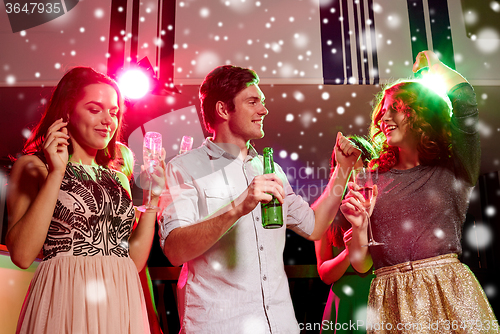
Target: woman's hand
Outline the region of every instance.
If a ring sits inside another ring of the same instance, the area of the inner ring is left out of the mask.
[[[9,214],[8,231],[6,237],[6,243],[9,249],[12,261],[21,268],[25,269],[31,265],[38,255],[44,244],[51,222],[69,157],[68,152],[69,138],[67,128],[67,123],[60,119],[54,122],[48,129],[43,142],[43,150],[49,170],[37,155],[26,155],[21,157],[15,162],[10,175],[7,199],[7,206]]]
[[[446,65],[442,64],[436,54],[432,51],[423,51],[419,52],[413,65],[413,72],[415,73],[422,69],[427,68],[431,71],[437,74],[442,71],[441,67]]]
[[[368,204],[361,193],[357,191],[360,187],[354,183],[350,182],[349,185],[350,190],[342,204],[341,210],[347,220],[352,224],[352,228],[344,234],[344,241],[349,254],[349,259],[353,268],[357,271],[361,273],[367,272],[371,267],[373,263],[372,262],[368,247],[363,247],[368,244],[368,220],[367,214],[371,214],[377,198],[378,192],[376,184],[373,187],[373,196],[371,201]]]
[[[354,228],[361,229],[367,229],[367,219],[366,214],[371,215],[373,211],[376,201],[378,194],[378,190],[376,185],[373,186],[373,194],[371,202],[366,202],[362,194],[358,191],[361,187],[353,182],[349,182],[348,185],[349,192],[345,197],[340,208],[345,217],[351,224]]]
[[[428,75],[434,75],[439,76],[443,82],[447,91],[456,85],[463,82],[468,82],[464,77],[454,70],[450,68],[440,61],[437,55],[432,51],[427,50],[419,52],[417,56],[412,70],[415,73],[422,69],[428,68]]]
[[[49,171],[59,171],[64,172],[69,159],[68,149],[69,141],[68,131],[66,127],[68,123],[61,118],[57,120],[48,128],[43,145],[43,151],[49,167]]]
[[[151,186],[151,200],[158,199],[165,188],[166,180],[165,174],[166,166],[165,161],[166,151],[162,148],[159,164],[152,164],[149,166],[141,165],[140,182],[140,187],[144,190],[145,197],[149,196],[149,190]]]

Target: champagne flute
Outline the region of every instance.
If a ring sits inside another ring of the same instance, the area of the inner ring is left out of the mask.
[[[158,211],[159,207],[152,205],[151,201],[153,180],[152,175],[156,166],[160,165],[162,146],[162,137],[160,133],[156,132],[147,132],[144,137],[143,150],[143,155],[144,163],[146,174],[148,178],[148,184],[149,188],[148,193],[148,200],[146,205],[137,206],[137,210],[142,212],[151,211]]]
[[[368,244],[361,246],[363,247],[379,245],[384,245],[384,243],[378,242],[374,240],[373,234],[370,217],[370,214],[366,210],[367,206],[368,208],[373,198],[373,188],[372,173],[365,168],[358,168],[353,171],[354,181],[361,188],[357,191],[363,196],[365,201],[363,204],[363,212],[366,216],[368,223],[369,239]]]
[[[183,136],[182,139],[180,147],[179,154],[182,154],[190,150],[191,150],[193,143],[193,137],[189,136]]]

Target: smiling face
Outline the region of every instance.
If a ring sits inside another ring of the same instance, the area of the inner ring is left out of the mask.
[[[401,100],[395,99],[390,95],[385,97],[382,107],[380,111],[381,116],[380,123],[380,128],[386,138],[388,145],[403,148],[416,147],[416,141],[410,130],[405,110],[405,106]]]
[[[263,125],[263,121],[268,112],[264,105],[265,96],[257,85],[251,85],[239,92],[234,98],[235,110],[228,113],[228,126],[232,136],[245,142],[245,143],[253,139],[259,139],[264,136]]]
[[[70,114],[68,128],[75,154],[77,154],[78,149],[82,149],[89,154],[95,156],[98,150],[101,150],[107,147],[117,128],[118,124],[118,116],[119,110],[118,97],[117,93],[113,87],[107,84],[100,83],[98,84],[91,84],[83,88],[83,97],[77,102],[74,110]]]

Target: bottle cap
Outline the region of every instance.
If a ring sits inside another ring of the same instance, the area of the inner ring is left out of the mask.
[[[270,154],[268,153],[272,154],[273,153],[273,149],[270,147],[265,147],[263,150],[264,154]]]

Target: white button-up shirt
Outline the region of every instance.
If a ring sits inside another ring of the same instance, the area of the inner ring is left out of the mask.
[[[284,270],[283,253],[286,236],[286,228],[264,229],[261,223],[261,208],[260,203],[252,212],[242,217],[204,254],[184,264],[178,282],[178,305],[181,322],[181,333],[299,333],[288,286],[288,280]],[[160,219],[160,238],[162,249],[167,236],[173,229],[195,224],[236,198],[245,191],[255,176],[263,174],[262,159],[252,146],[244,161],[226,152],[207,138],[202,146],[172,159],[167,166],[167,176],[168,190],[162,195]],[[281,168],[275,163],[276,175],[282,179],[286,196],[283,210],[286,226],[302,236],[309,236],[314,228],[314,213],[306,201],[294,193]]]

